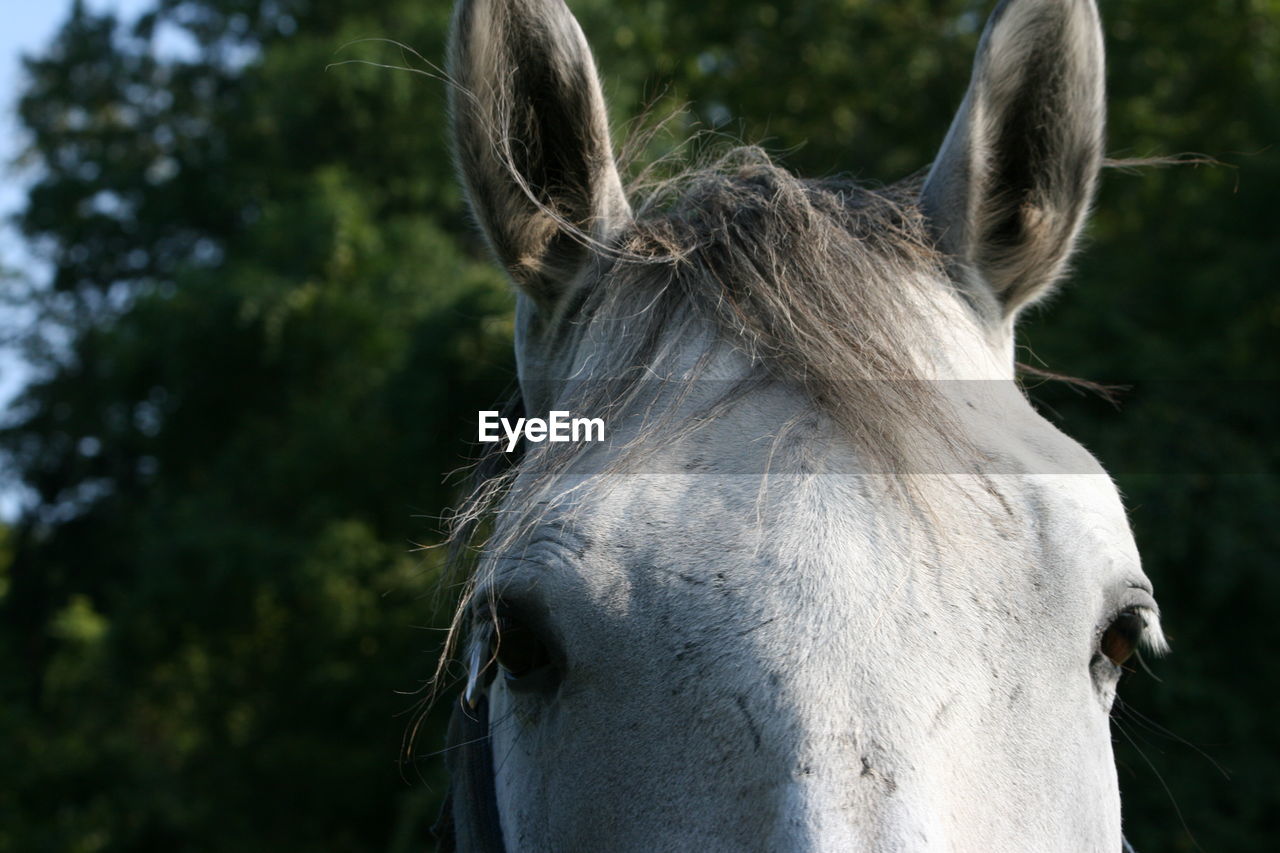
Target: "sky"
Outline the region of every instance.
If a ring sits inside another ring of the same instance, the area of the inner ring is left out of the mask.
[[[21,207],[27,186],[26,179],[10,166],[25,144],[15,114],[15,105],[23,84],[20,56],[39,52],[47,47],[71,8],[72,0],[0,0],[4,24],[0,29],[0,263],[39,274],[38,263],[26,252],[19,236],[9,223],[13,213]],[[28,372],[17,353],[0,345],[0,412],[4,411],[26,380]],[[89,0],[87,5],[96,11],[113,10],[123,18],[132,18],[151,4],[150,0]],[[0,519],[10,519],[17,513],[18,492],[13,485],[0,480]],[[0,329],[9,329],[23,320],[0,307]]]

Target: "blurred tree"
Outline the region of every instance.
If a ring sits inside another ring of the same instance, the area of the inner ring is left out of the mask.
[[[451,498],[439,475],[459,466],[470,421],[509,381],[509,297],[464,217],[446,151],[443,83],[344,59],[426,68],[419,58],[373,38],[392,38],[440,57],[449,4],[406,0],[165,0],[128,25],[76,3],[54,44],[27,63],[28,86],[20,107],[34,183],[19,226],[54,271],[47,281],[5,280],[6,298],[40,314],[28,350],[41,375],[18,402],[0,444],[34,500],[0,546],[0,850],[420,850],[440,793],[438,762],[416,761],[404,773],[436,784],[408,785],[396,765],[410,697],[395,695],[429,669],[438,640],[411,627],[445,622],[434,596],[439,559],[411,548],[436,536],[430,520]],[[1109,39],[1112,150],[1125,155],[1203,150],[1231,166],[1110,175],[1073,285],[1028,324],[1024,357],[1084,377],[1138,383],[1123,412],[1045,385],[1032,392],[1118,473],[1178,651],[1153,679],[1135,676],[1116,724],[1129,836],[1141,850],[1195,849],[1188,826],[1206,849],[1269,850],[1280,792],[1273,783],[1277,736],[1269,721],[1280,666],[1261,653],[1275,638],[1267,608],[1280,598],[1270,509],[1277,501],[1272,348],[1280,318],[1273,197],[1280,182],[1280,5],[1254,0],[1181,7],[1141,0],[1103,9]],[[927,164],[960,98],[987,5],[973,0],[674,4],[658,0],[573,3],[599,55],[619,127],[650,106],[647,122],[676,117],[638,159],[669,153],[700,127],[771,145],[801,171],[897,179]],[[1229,784],[1198,753],[1151,729],[1138,714],[1152,717],[1227,765]]]
[[[35,182],[19,225],[51,263],[53,277],[21,295],[42,314],[30,351],[43,376],[22,398],[2,442],[36,501],[16,528],[1,602],[5,784],[0,787],[0,850],[170,849],[384,850],[398,819],[419,839],[440,786],[411,788],[396,767],[404,719],[417,697],[395,695],[431,669],[437,637],[412,627],[441,624],[431,601],[438,559],[412,550],[436,529],[414,515],[438,513],[448,498],[440,475],[457,465],[467,418],[506,382],[509,339],[505,286],[467,234],[447,162],[440,88],[411,75],[357,66],[324,72],[339,46],[361,35],[391,31],[419,43],[440,43],[449,10],[407,3],[375,13],[362,4],[301,6],[236,2],[169,4],[129,29],[78,4],[49,52],[27,63],[29,88],[20,105]],[[157,56],[153,40],[186,33],[175,52]]]

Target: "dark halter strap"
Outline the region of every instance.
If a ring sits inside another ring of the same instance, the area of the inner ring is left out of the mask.
[[[456,704],[450,720],[446,741],[446,763],[450,776],[450,788],[440,815],[432,830],[440,853],[506,853],[496,798],[487,698],[481,695],[473,709],[460,699]]]

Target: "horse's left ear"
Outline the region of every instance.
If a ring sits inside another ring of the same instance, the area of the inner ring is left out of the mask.
[[[1012,319],[1019,309],[1046,293],[1063,271],[1093,197],[1102,160],[1104,123],[1104,59],[1101,28],[1094,0],[1003,0],[992,14],[981,39],[968,92],[928,176],[920,199],[938,244],[956,260],[956,276],[988,321],[1002,324]]]
[[[553,303],[587,258],[591,244],[605,241],[630,215],[612,150],[604,98],[586,38],[563,0],[460,0],[455,8],[449,53],[450,99],[455,156],[474,213],[496,255],[516,283],[539,304]]]

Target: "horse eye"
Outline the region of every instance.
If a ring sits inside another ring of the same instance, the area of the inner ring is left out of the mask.
[[[494,656],[509,683],[521,682],[547,670],[551,666],[552,658],[546,645],[533,630],[517,618],[507,615],[498,615],[496,624]]]
[[[1136,650],[1147,623],[1136,609],[1129,609],[1120,613],[1112,622],[1103,634],[1100,643],[1100,650],[1115,666],[1121,666],[1129,660]]]

